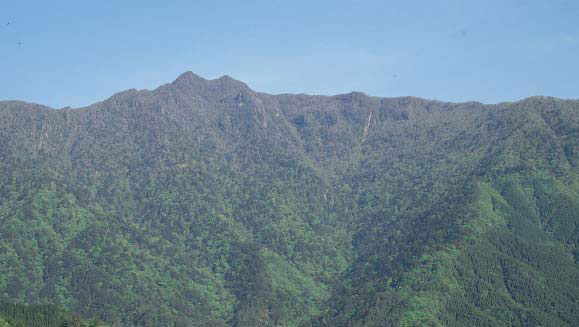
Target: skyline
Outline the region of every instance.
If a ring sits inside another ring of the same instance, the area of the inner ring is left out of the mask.
[[[5,59],[0,62],[0,100],[18,100],[43,104],[54,108],[87,106],[126,89],[152,89],[172,81],[183,72],[190,71],[207,79],[228,75],[246,83],[254,90],[273,94],[298,93],[332,95],[357,91],[380,97],[412,96],[452,102],[473,101],[492,103],[517,100],[537,95],[579,99],[579,66],[575,63],[579,53],[579,25],[574,21],[579,15],[579,5],[571,1],[519,1],[474,3],[457,1],[409,2],[402,4],[370,0],[361,6],[352,1],[310,3],[306,2],[257,1],[247,4],[224,1],[191,3],[183,1],[160,4],[151,1],[115,3],[110,1],[88,4],[65,1],[50,2],[23,1],[0,5],[0,51]]]

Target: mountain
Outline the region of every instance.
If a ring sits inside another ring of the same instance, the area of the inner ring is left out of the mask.
[[[579,320],[579,101],[536,96],[517,102],[488,105],[475,102],[448,103],[411,97],[379,98],[356,92],[335,96],[273,95],[252,91],[247,85],[228,76],[209,81],[189,72],[154,90],[127,90],[86,108],[57,110],[34,104],[12,101],[0,102],[0,300],[18,303],[53,303],[85,316],[124,326],[576,326]]]

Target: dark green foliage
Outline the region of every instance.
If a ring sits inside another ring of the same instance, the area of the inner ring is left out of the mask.
[[[477,103],[452,104],[413,98],[379,99],[356,93],[332,97],[258,94],[230,77],[207,81],[189,73],[153,91],[126,91],[90,107],[72,110],[56,110],[18,102],[0,102],[0,298],[21,303],[55,303],[84,316],[97,317],[112,324],[127,326],[488,326],[570,325],[577,321],[578,229],[579,102],[535,97],[515,103],[484,105]]]
[[[446,326],[462,326],[468,321],[484,326],[527,326],[531,325],[550,326],[574,326],[579,319],[579,313],[576,309],[579,302],[579,286],[577,282],[579,268],[570,254],[576,248],[577,244],[555,242],[556,235],[544,221],[559,218],[553,214],[552,210],[559,210],[564,202],[568,207],[579,204],[579,194],[550,178],[537,176],[523,178],[518,176],[503,178],[502,197],[493,200],[494,213],[503,217],[506,224],[496,226],[468,242],[454,264],[457,281],[462,287],[464,294],[454,294],[449,299],[447,312],[442,314],[442,320]],[[553,202],[545,202],[546,190]],[[576,213],[573,224],[579,223],[579,218]],[[528,220],[522,225],[523,218]]]
[[[0,326],[3,327],[91,327],[106,326],[96,320],[84,320],[73,314],[54,305],[36,305],[32,306],[2,302],[0,305]]]

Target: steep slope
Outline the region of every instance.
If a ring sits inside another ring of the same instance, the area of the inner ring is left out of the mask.
[[[145,326],[309,326],[425,326],[572,325],[577,319],[578,233],[579,102],[540,97],[495,105],[472,103],[455,104],[411,98],[376,98],[357,93],[334,96],[274,95],[258,93],[228,76],[207,81],[189,72],[153,91],[128,90],[87,108],[58,110],[20,102],[0,102],[0,298],[16,302],[57,303],[81,314],[124,325]]]
[[[341,283],[332,303],[332,311],[315,324],[334,326],[487,326],[572,325],[578,321],[573,308],[577,303],[577,241],[575,235],[579,218],[574,208],[578,202],[577,180],[577,103],[546,98],[533,98],[514,104],[503,104],[463,116],[459,114],[445,119],[460,120],[460,124],[441,121],[434,123],[435,129],[429,131],[424,123],[423,128],[432,141],[423,140],[424,148],[414,143],[410,148],[415,158],[405,161],[412,175],[403,175],[404,169],[393,174],[401,180],[384,181],[387,173],[372,175],[371,179],[385,185],[394,183],[401,191],[389,206],[378,200],[377,216],[363,225],[357,259]],[[408,208],[401,210],[402,215],[395,219],[400,200],[406,198]],[[554,227],[567,232],[567,238],[553,237]],[[364,194],[383,194],[387,187],[381,186],[382,192],[372,188]],[[539,194],[540,186],[529,186],[531,179],[535,185],[552,185]],[[547,309],[544,305],[545,298],[556,298]],[[506,299],[508,292],[518,293],[519,298]]]

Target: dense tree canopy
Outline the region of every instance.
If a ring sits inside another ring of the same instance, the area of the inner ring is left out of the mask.
[[[105,327],[105,325],[97,320],[92,319],[88,320],[84,320],[73,314],[55,305],[36,305],[32,306],[19,304],[7,303],[0,303],[0,327]]]
[[[357,93],[334,96],[272,95],[254,92],[242,83],[228,77],[207,81],[187,72],[175,81],[152,91],[128,90],[87,108],[58,110],[21,102],[0,102],[0,299],[16,303],[53,303],[85,316],[124,326],[574,326],[579,320],[579,128],[579,102],[540,97],[490,106],[474,102],[455,104],[412,98],[376,98]],[[12,322],[0,315],[0,325]]]

